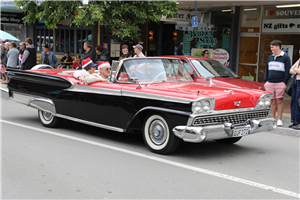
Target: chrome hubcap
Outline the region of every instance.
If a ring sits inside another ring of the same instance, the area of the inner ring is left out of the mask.
[[[167,134],[166,132],[167,130],[166,125],[160,120],[156,120],[152,122],[149,128],[149,132],[150,138],[154,144],[158,145],[162,145],[165,142]]]
[[[44,112],[43,110],[43,116],[45,120],[50,121],[52,119],[53,115],[51,113],[47,112]]]

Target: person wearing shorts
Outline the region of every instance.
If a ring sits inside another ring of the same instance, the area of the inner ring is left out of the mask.
[[[282,121],[283,107],[283,101],[285,94],[285,89],[290,76],[291,61],[288,55],[281,50],[282,41],[275,40],[270,43],[270,47],[273,54],[269,56],[266,67],[265,75],[264,78],[265,84],[264,86],[266,91],[270,92],[274,95],[271,99],[271,117],[275,118],[276,112],[277,110],[278,116],[277,123],[278,127],[283,125]]]

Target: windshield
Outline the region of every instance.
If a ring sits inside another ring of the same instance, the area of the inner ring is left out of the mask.
[[[124,62],[120,70],[117,80],[123,82],[128,82],[137,81],[140,83],[165,82],[173,82],[194,81],[189,74],[187,69],[181,64],[180,60],[176,59],[150,59],[144,58],[146,59],[129,59]]]
[[[202,77],[206,77],[223,78],[239,78],[236,74],[229,69],[228,68],[217,61],[211,60],[197,60],[193,59],[195,60],[191,60],[192,63],[195,67],[199,73]]]

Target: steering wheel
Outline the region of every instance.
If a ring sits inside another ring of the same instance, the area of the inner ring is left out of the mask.
[[[155,80],[160,76],[166,73],[164,72],[166,71],[164,71],[160,72],[158,75],[157,74],[153,80],[154,81]]]

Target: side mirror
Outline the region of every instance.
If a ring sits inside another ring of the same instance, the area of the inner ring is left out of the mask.
[[[194,77],[194,73],[191,71],[189,71],[190,76],[193,77]]]

